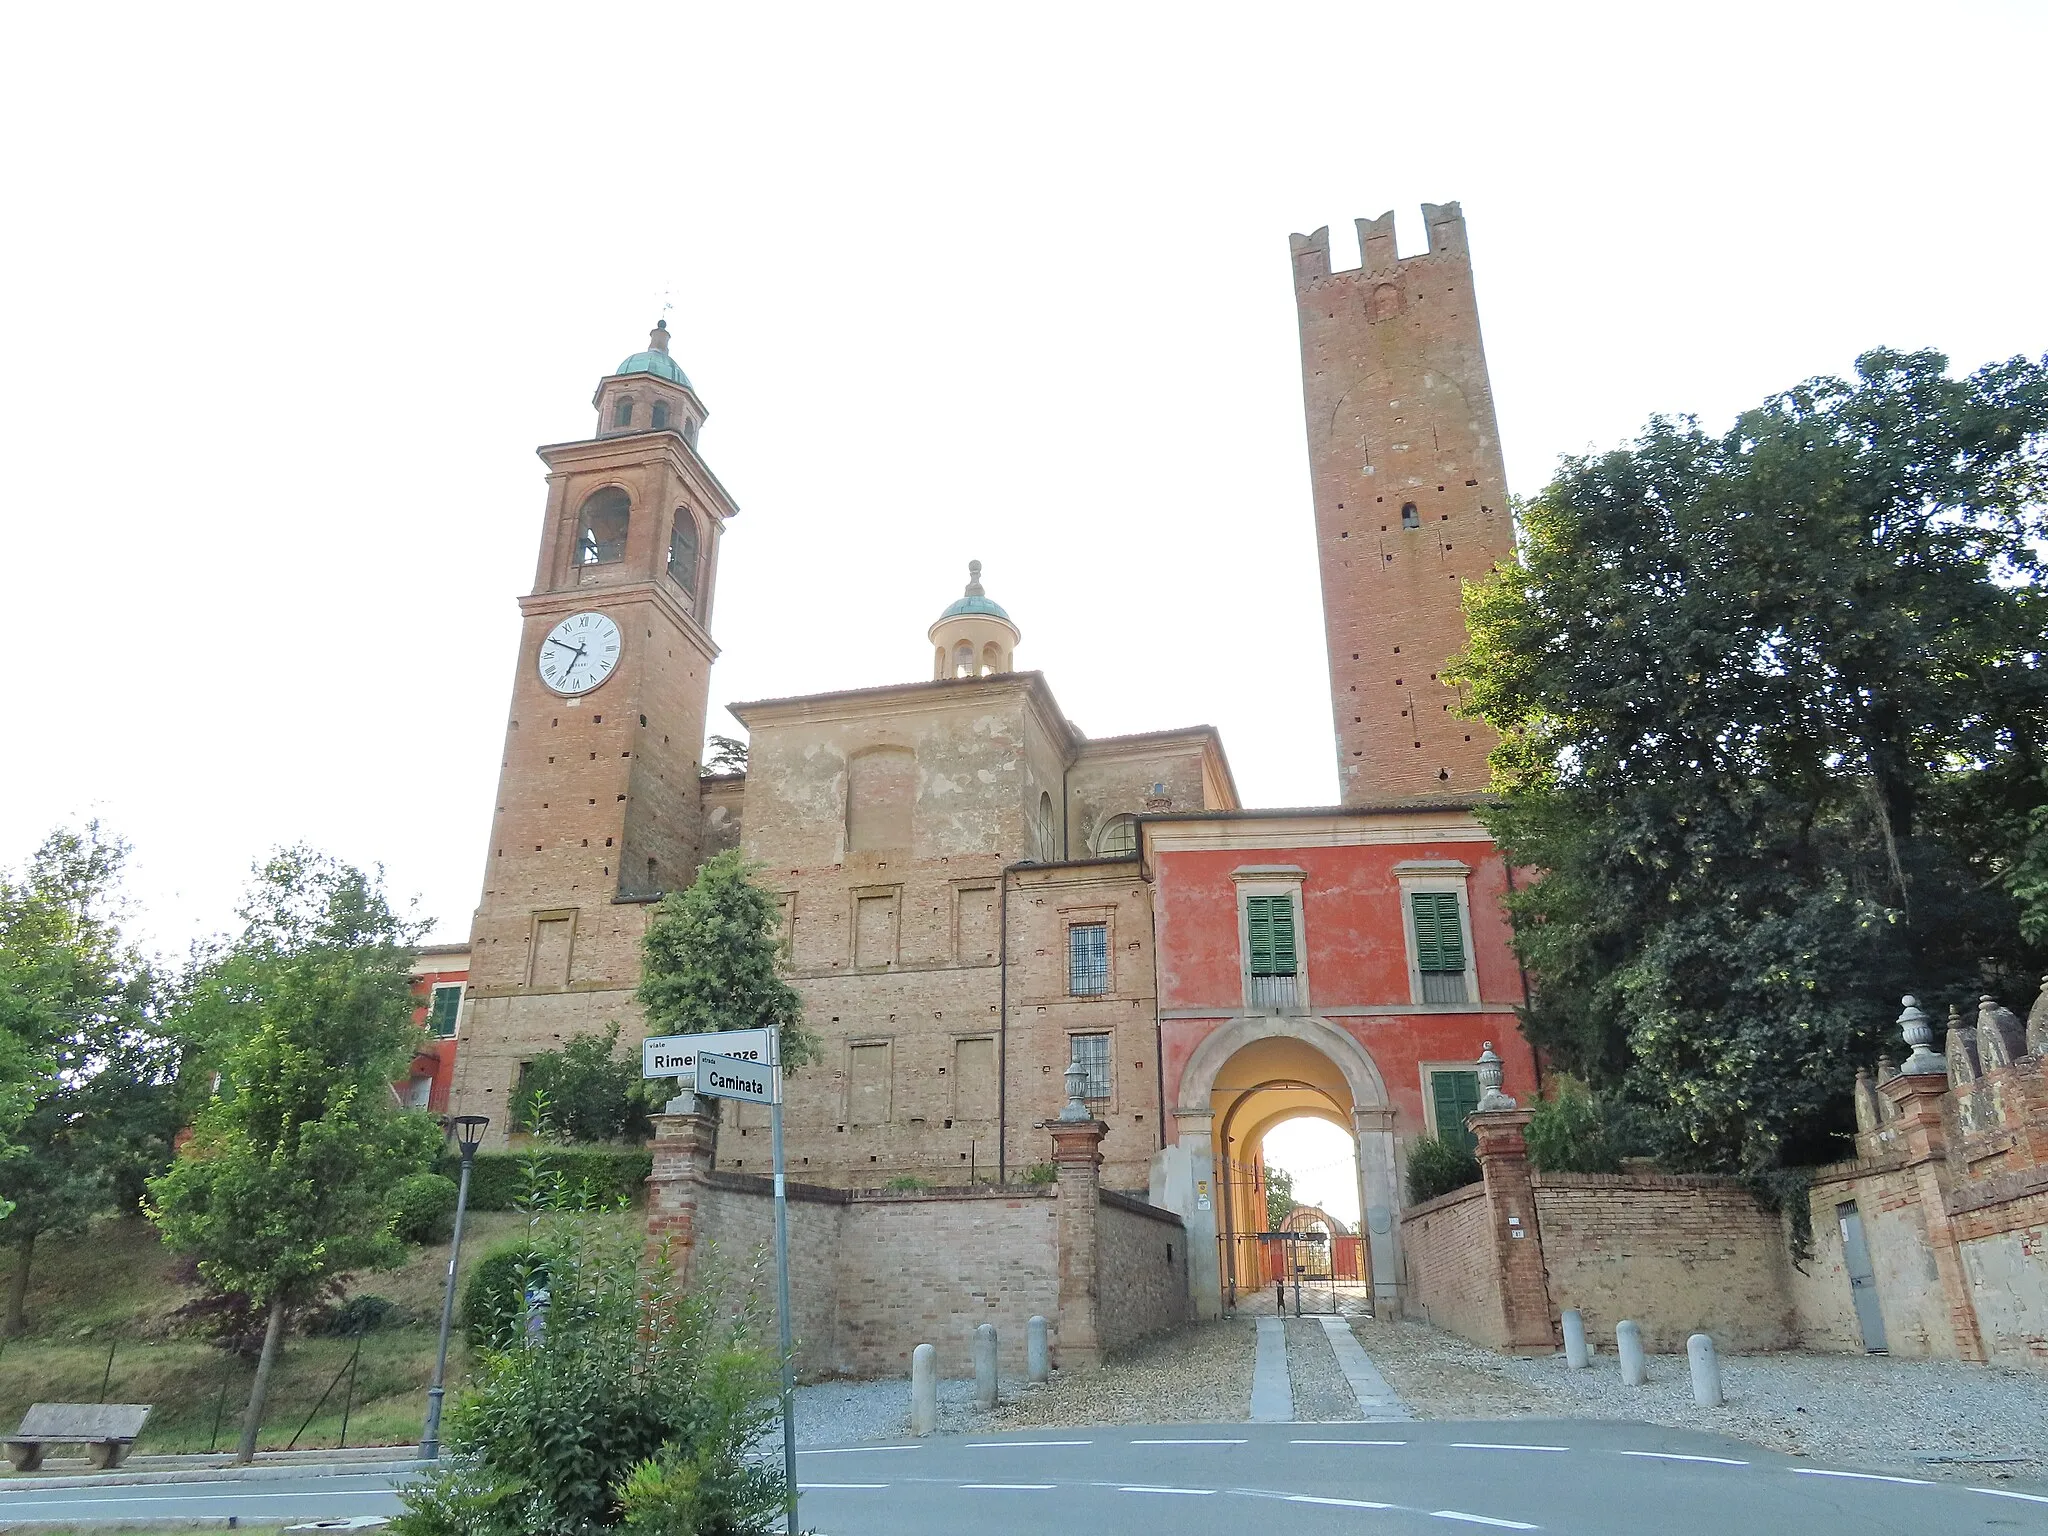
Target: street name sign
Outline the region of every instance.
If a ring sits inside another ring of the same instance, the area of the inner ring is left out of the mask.
[[[768,1063],[774,1058],[774,1031],[765,1029],[649,1037],[643,1043],[643,1078],[676,1078],[687,1082],[694,1078],[698,1053],[705,1051],[749,1062]]]
[[[764,1104],[780,1104],[779,1073],[775,1066],[699,1050],[696,1067],[697,1092],[714,1097],[729,1098]]]

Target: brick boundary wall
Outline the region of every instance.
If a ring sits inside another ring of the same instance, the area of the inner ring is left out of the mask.
[[[1096,1214],[1101,1275],[1098,1327],[1103,1348],[1113,1351],[1184,1325],[1191,1319],[1186,1224],[1178,1215],[1126,1194],[1100,1189]]]
[[[1474,1184],[1409,1208],[1400,1218],[1406,1279],[1402,1292],[1404,1314],[1497,1349],[1507,1342],[1502,1309],[1499,1273],[1489,1236],[1491,1220],[1483,1184]]]

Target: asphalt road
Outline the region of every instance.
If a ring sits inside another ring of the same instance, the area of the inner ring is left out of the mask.
[[[1458,1530],[1550,1531],[1582,1536],[1854,1536],[2048,1532],[2048,1489],[1943,1483],[1815,1465],[1721,1438],[1645,1425],[1519,1420],[1507,1423],[1242,1424],[1027,1432],[799,1452],[802,1526],[823,1536],[998,1536],[1096,1529],[1122,1536],[1339,1536],[1450,1536]],[[0,1521],[143,1521],[174,1516],[236,1515],[252,1526],[397,1512],[392,1476],[297,1476],[44,1490],[0,1485]]]

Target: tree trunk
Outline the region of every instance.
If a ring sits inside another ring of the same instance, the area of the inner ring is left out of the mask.
[[[264,1339],[250,1395],[237,1456],[238,1462],[245,1465],[253,1461],[270,1375],[277,1354],[285,1312],[285,1301],[280,1293],[271,1302]]]
[[[24,1330],[24,1315],[25,1299],[30,1278],[35,1234],[31,1231],[16,1243],[15,1266],[9,1291],[4,1326],[0,1326],[0,1333],[9,1338],[18,1337]]]

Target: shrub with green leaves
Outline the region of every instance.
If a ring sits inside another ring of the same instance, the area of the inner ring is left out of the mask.
[[[1480,1181],[1482,1174],[1477,1158],[1472,1152],[1439,1136],[1423,1136],[1411,1142],[1408,1149],[1407,1178],[1410,1203],[1419,1204]]]
[[[476,1154],[474,1161],[468,1205],[470,1211],[505,1211],[522,1209],[529,1166],[536,1162],[551,1177],[556,1176],[595,1208],[611,1208],[640,1199],[653,1166],[650,1152],[621,1149],[548,1146],[528,1151]],[[459,1174],[459,1159],[452,1155],[444,1157],[436,1167],[446,1175]]]
[[[1026,1168],[1021,1176],[1023,1184],[1033,1187],[1047,1187],[1058,1183],[1058,1168],[1052,1163],[1037,1163]]]
[[[473,1347],[506,1346],[523,1324],[526,1291],[530,1284],[547,1285],[543,1254],[528,1240],[520,1239],[493,1249],[472,1266],[463,1284],[462,1311],[464,1330]]]
[[[419,1172],[400,1180],[393,1189],[394,1230],[403,1241],[415,1244],[429,1244],[447,1241],[452,1235],[453,1216],[458,1196],[457,1184],[446,1176],[432,1172]]]
[[[448,1461],[403,1493],[407,1509],[392,1524],[399,1536],[579,1536],[623,1528],[640,1536],[766,1536],[783,1517],[787,1493],[780,1458],[751,1454],[776,1418],[778,1355],[761,1342],[760,1276],[724,1272],[712,1252],[700,1256],[698,1282],[686,1287],[666,1259],[643,1267],[639,1235],[609,1233],[593,1226],[544,1217],[536,1226],[535,1259],[548,1276],[544,1321],[483,1350],[470,1385],[453,1403],[447,1426]]]

